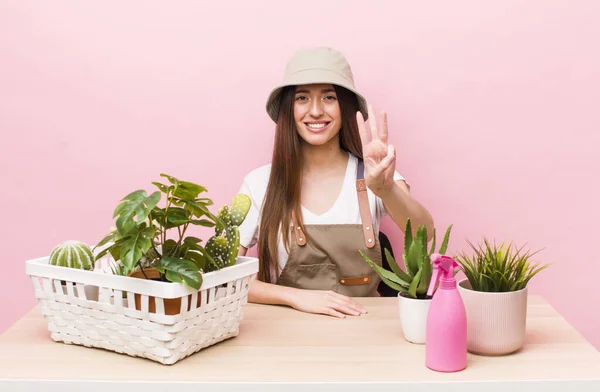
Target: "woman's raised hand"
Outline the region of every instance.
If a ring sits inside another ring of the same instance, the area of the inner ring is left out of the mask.
[[[361,112],[359,110],[356,115],[363,151],[363,159],[365,167],[365,182],[367,186],[375,195],[379,196],[392,188],[394,181],[395,164],[396,160],[394,145],[388,144],[388,137],[387,114],[384,112],[381,113],[381,123],[379,129],[377,123],[375,113],[371,105],[368,108],[369,117],[367,121],[371,132],[367,129],[367,125]]]

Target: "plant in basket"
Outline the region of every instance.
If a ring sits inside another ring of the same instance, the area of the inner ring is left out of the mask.
[[[363,252],[359,251],[364,260],[374,269],[385,284],[398,292],[400,321],[405,338],[410,342],[420,344],[425,344],[426,321],[431,299],[427,294],[432,274],[433,267],[431,261],[431,255],[435,253],[445,254],[448,246],[452,225],[447,228],[441,246],[436,253],[436,231],[434,227],[431,248],[428,250],[428,243],[426,226],[420,226],[413,237],[411,221],[407,219],[404,235],[404,246],[403,259],[405,271],[400,268],[388,250],[385,248],[385,256],[392,270],[390,271],[378,265],[368,258]]]
[[[95,266],[93,253],[89,245],[81,241],[75,240],[67,240],[56,246],[51,252],[49,258],[49,264],[51,265],[75,269],[88,270],[93,270]],[[98,296],[98,286],[90,285],[83,285],[85,293],[87,299],[97,300]],[[68,294],[67,281],[61,280],[62,294]],[[70,282],[71,286],[75,283]]]
[[[458,288],[465,304],[467,315],[468,330],[467,343],[470,352],[485,355],[504,355],[518,350],[524,342],[526,326],[527,296],[528,283],[537,274],[549,266],[532,261],[533,256],[539,252],[524,251],[524,246],[518,248],[511,243],[498,245],[492,244],[485,237],[482,244],[475,245],[467,241],[473,253],[460,252],[455,258],[466,277],[458,283]]]
[[[114,270],[120,275],[127,275],[138,278],[185,284],[196,290],[200,289],[203,281],[202,274],[234,265],[238,256],[239,242],[239,226],[244,220],[252,203],[246,194],[237,194],[233,199],[231,209],[226,205],[220,208],[216,216],[212,214],[208,207],[214,204],[210,198],[200,196],[208,190],[202,186],[165,174],[161,174],[170,184],[151,182],[159,189],[149,195],[145,190],[137,190],[124,197],[114,210],[113,218],[116,218],[116,229],[112,231],[97,244],[96,249],[110,244],[97,254],[96,261],[109,253],[117,264]],[[203,247],[201,239],[186,234],[190,225],[215,228],[215,233]],[[181,299],[165,300],[165,313],[170,314],[178,313]],[[150,312],[155,312],[154,299],[150,298]],[[139,309],[139,295],[136,294],[136,305]],[[198,294],[198,306],[201,300]],[[163,205],[158,205],[163,199]]]

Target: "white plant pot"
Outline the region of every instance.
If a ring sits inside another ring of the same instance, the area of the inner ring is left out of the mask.
[[[512,353],[521,348],[525,340],[527,305],[527,288],[518,291],[495,293],[473,291],[467,279],[459,281],[458,288],[465,305],[467,316],[467,344],[469,352],[480,355],[504,355]]]
[[[431,299],[414,299],[400,294],[399,292],[398,296],[399,314],[401,327],[405,338],[408,341],[415,344],[425,344],[427,319],[429,308],[431,303]]]

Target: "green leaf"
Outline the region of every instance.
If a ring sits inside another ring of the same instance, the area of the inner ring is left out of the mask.
[[[120,251],[120,247],[122,243],[126,240],[126,238],[122,238],[116,241],[115,242],[115,243],[108,247],[103,250],[96,255],[95,258],[96,261],[100,259],[109,253],[110,253],[114,260],[119,260]],[[116,258],[113,252],[115,251],[119,251],[115,253],[117,253],[117,257]]]
[[[419,270],[413,279],[408,290],[408,294],[413,298],[417,298],[416,292],[421,279],[422,270]]]
[[[160,261],[158,268],[161,273],[164,273],[167,279],[172,282],[179,283],[184,282],[191,287],[197,290],[202,286],[202,276],[198,266],[192,261],[180,258],[168,257],[163,257]]]
[[[436,241],[436,229],[434,226],[433,231],[433,236],[432,240],[431,249],[429,253],[429,255],[435,253]]]
[[[408,291],[409,290],[405,287],[397,284],[389,280],[384,277],[380,276],[381,280],[388,286],[393,289],[397,291],[407,293]]]
[[[117,240],[122,237],[121,236],[120,234],[117,230],[113,230],[106,236],[94,247],[95,249],[103,246],[110,242],[113,242]]]
[[[142,190],[133,192],[126,196],[117,207],[113,217],[119,216],[116,222],[117,228],[121,234],[125,234],[144,221],[159,201],[161,196],[160,192],[156,191],[148,197],[145,191]],[[137,217],[137,221],[133,219]]]
[[[406,282],[411,282],[412,278],[401,269],[395,261],[391,254],[387,248],[385,248],[384,252],[389,265],[394,273],[402,280]]]
[[[410,218],[408,218],[406,223],[404,241],[404,255],[408,255],[410,249],[412,244],[412,228]],[[408,265],[405,266],[407,271],[408,273],[409,271]]]
[[[195,220],[193,219],[189,221],[190,223],[198,226],[209,227],[214,227],[215,225],[215,223],[211,221],[205,219],[199,220]]]
[[[184,181],[180,181],[174,192],[174,196],[179,198],[184,201],[194,201],[198,197],[199,193],[208,191],[204,187],[190,182]]]
[[[419,284],[417,288],[417,294],[423,295],[427,292],[431,277],[432,269],[430,257],[428,253],[427,244],[428,243],[427,236],[427,229],[425,225],[422,225],[418,230],[417,234],[420,243],[422,247],[420,252],[420,256],[419,267],[421,271],[421,279]]]
[[[187,205],[194,208],[194,215],[198,217],[204,215],[211,219],[214,222],[218,224],[219,223],[223,224],[222,223],[216,216],[211,213],[207,207],[201,204],[199,204],[193,201],[188,201]]]
[[[422,273],[420,282],[417,289],[418,294],[422,295],[426,295],[429,288],[430,283],[432,274],[432,267],[431,262],[429,257],[426,253],[424,256],[423,265],[421,271]]]
[[[212,200],[209,198],[198,198],[194,200],[194,202],[205,206],[210,206],[214,204],[213,200]]]
[[[447,229],[445,233],[443,241],[439,251],[439,253],[443,255],[446,253],[448,245],[452,227],[453,225],[451,224]]]
[[[184,258],[192,261],[202,270],[205,268],[206,264],[206,258],[199,252],[195,250],[190,250],[189,250],[185,253]]]
[[[405,259],[405,263],[407,266],[407,271],[410,275],[414,277],[421,267],[419,265],[421,260],[422,246],[417,236],[412,242],[407,255],[404,255]]]
[[[408,287],[410,282],[406,282],[402,280],[392,272],[385,269],[375,263],[369,258],[361,251],[359,249],[359,252],[364,260],[371,268],[375,270],[382,280],[385,279],[394,282],[395,284]]]
[[[190,222],[187,212],[183,208],[177,207],[169,207],[168,209],[164,208],[155,208],[153,212],[154,218],[164,227],[168,229],[180,226]],[[166,220],[165,217],[165,211],[166,213]]]
[[[121,244],[121,252],[120,259],[128,270],[132,270],[137,262],[141,259],[142,255],[152,247],[152,240],[154,236],[155,229],[151,227],[146,227],[143,223],[128,239]]]
[[[196,245],[203,241],[202,240],[196,237],[190,236],[184,238],[183,243],[188,245],[191,246],[198,246]]]
[[[170,193],[169,192],[169,187],[161,183],[157,182],[152,182],[152,184],[156,186],[159,190],[166,194]]]
[[[176,188],[179,184],[179,181],[175,178],[169,175],[162,173],[161,172],[160,176],[163,177],[167,178],[171,184],[175,185]]]
[[[163,253],[165,256],[178,257],[180,256],[178,250],[177,252],[178,244],[176,241],[172,239],[167,239],[169,240],[166,240],[163,246]]]

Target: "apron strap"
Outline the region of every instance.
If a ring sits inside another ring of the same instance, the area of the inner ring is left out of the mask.
[[[367,248],[373,248],[375,245],[375,238],[369,204],[366,184],[364,178],[364,163],[362,159],[358,159],[356,187],[357,191],[364,238]],[[292,211],[292,222],[294,230],[295,238],[297,245],[302,246],[306,244],[306,236],[302,229],[296,222],[297,222],[294,211]]]
[[[364,237],[367,248],[373,248],[375,245],[374,233],[367,192],[367,187],[364,178],[364,163],[362,159],[358,159],[356,190],[358,194],[359,207],[362,223]]]
[[[292,211],[292,223],[293,225],[296,242],[299,246],[302,246],[306,244],[306,237],[302,229],[296,222],[297,222],[296,217],[294,211]]]

